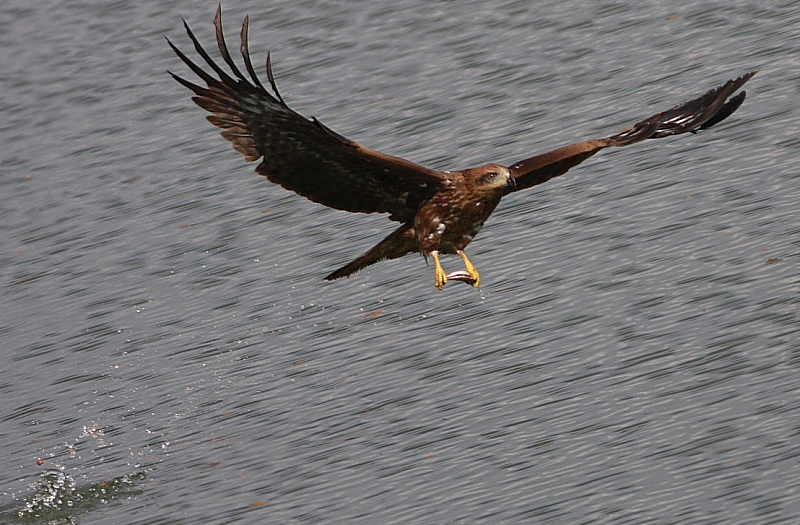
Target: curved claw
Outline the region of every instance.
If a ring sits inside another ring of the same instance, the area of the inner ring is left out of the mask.
[[[466,270],[470,277],[471,278],[473,287],[477,289],[480,287],[480,275],[476,269],[467,257],[466,253],[462,250],[457,250],[458,255],[460,256],[465,265]]]
[[[435,286],[441,291],[447,282],[448,278],[443,269],[440,262],[439,255],[438,251],[432,251],[430,255],[431,255],[434,261],[435,265]]]

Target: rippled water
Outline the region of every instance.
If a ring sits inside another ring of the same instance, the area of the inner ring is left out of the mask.
[[[484,280],[482,291],[454,282],[442,294],[433,287],[433,271],[417,256],[381,263],[349,279],[323,283],[322,277],[378,241],[393,227],[385,218],[353,215],[318,206],[261,180],[226,144],[165,70],[186,73],[162,36],[190,51],[181,17],[211,46],[214,3],[7,0],[0,12],[0,243],[0,395],[0,504],[22,507],[43,470],[59,468],[80,487],[147,472],[134,493],[75,515],[79,523],[721,523],[797,523],[800,518],[800,307],[798,265],[800,13],[795,2],[389,2],[240,2],[223,5],[231,39],[245,13],[251,14],[251,49],[259,64],[272,48],[277,81],[288,104],[368,146],[439,168],[459,168],[491,161],[508,163],[573,141],[603,136],[756,67],[762,72],[748,84],[749,100],[730,121],[706,133],[604,152],[562,178],[505,200],[469,251]]]

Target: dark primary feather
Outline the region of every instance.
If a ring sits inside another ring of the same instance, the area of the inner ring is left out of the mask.
[[[753,71],[707,92],[703,95],[648,118],[636,124],[630,129],[611,137],[572,144],[561,148],[517,162],[509,168],[516,181],[516,191],[546,182],[552,178],[563,174],[604,148],[630,145],[644,140],[658,138],[706,129],[720,122],[732,114],[743,102],[746,95],[745,90],[730,99],[728,98],[757,73]]]
[[[233,76],[227,73],[209,56],[185,22],[185,28],[197,52],[214,73],[210,74],[191,60],[167,39],[173,50],[208,87],[203,87],[170,73],[179,82],[195,93],[194,102],[211,113],[207,120],[223,129],[222,134],[248,162],[263,158],[256,171],[270,180],[311,200],[340,210],[369,213],[386,211],[393,220],[404,222],[414,217],[420,205],[430,198],[440,187],[444,174],[403,159],[369,149],[334,132],[315,119],[308,119],[290,109],[277,91],[269,58],[267,62],[267,76],[274,93],[269,93],[257,78],[250,58],[247,40],[249,22],[246,17],[242,28],[240,50],[251,81],[246,78],[230,56],[222,30],[221,11],[218,7],[214,22],[220,56],[230,69]]]

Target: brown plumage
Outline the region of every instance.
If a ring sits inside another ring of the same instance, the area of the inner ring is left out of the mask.
[[[255,171],[268,179],[313,201],[339,210],[367,213],[388,213],[391,220],[399,222],[400,226],[382,241],[355,260],[325,277],[330,280],[346,276],[383,259],[394,259],[415,251],[431,257],[435,264],[435,285],[441,290],[448,278],[441,266],[439,254],[458,254],[465,264],[466,272],[455,272],[449,277],[480,286],[480,276],[463,251],[506,194],[543,183],[566,172],[604,148],[624,146],[652,138],[658,138],[706,129],[729,117],[743,102],[747,93],[733,94],[757,72],[750,72],[696,98],[639,122],[630,129],[610,137],[573,144],[517,162],[508,167],[494,164],[458,171],[439,171],[369,149],[336,133],[315,119],[307,119],[289,108],[277,90],[268,54],[266,70],[272,93],[263,86],[254,71],[248,49],[248,17],[244,21],[241,33],[241,49],[248,80],[231,58],[222,32],[221,11],[219,7],[214,20],[217,43],[222,58],[232,72],[232,77],[211,59],[185,22],[184,26],[197,52],[217,76],[210,74],[194,63],[167,39],[173,50],[208,86],[202,87],[170,73],[179,82],[196,93],[192,100],[212,114],[207,117],[212,124],[223,129],[222,134],[247,161],[261,160]]]

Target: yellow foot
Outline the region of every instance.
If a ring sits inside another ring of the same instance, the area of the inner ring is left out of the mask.
[[[472,284],[474,288],[478,289],[480,286],[480,275],[476,269],[467,257],[466,253],[462,250],[457,250],[458,255],[460,256],[464,263],[467,271],[474,282]]]
[[[440,262],[439,257],[438,251],[432,251],[431,254],[434,260],[435,266],[435,286],[440,290],[442,290],[448,279],[446,274],[443,269]]]

